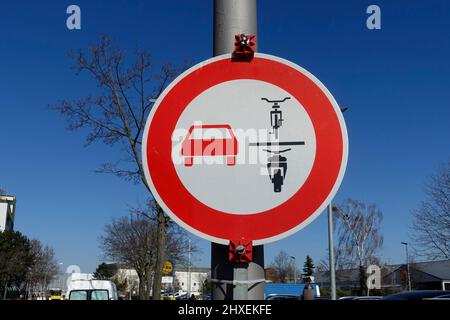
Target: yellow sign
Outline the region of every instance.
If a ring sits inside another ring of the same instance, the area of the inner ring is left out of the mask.
[[[167,275],[171,274],[173,270],[173,266],[171,262],[170,261],[166,261],[163,266],[163,274]]]

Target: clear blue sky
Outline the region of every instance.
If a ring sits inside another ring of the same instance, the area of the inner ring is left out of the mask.
[[[94,44],[102,33],[108,33],[117,44],[131,50],[139,46],[152,51],[156,63],[169,62],[181,64],[187,61],[198,62],[212,56],[212,0],[167,1],[30,1],[1,1],[0,8],[0,151],[0,186],[17,197],[16,229],[54,247],[58,258],[64,265],[77,264],[85,271],[93,271],[101,259],[98,238],[111,218],[126,215],[129,206],[144,203],[146,194],[143,188],[110,176],[93,173],[99,164],[117,156],[116,150],[99,144],[84,148],[84,132],[67,132],[65,118],[48,110],[47,105],[61,98],[72,98],[90,93],[95,90],[85,78],[74,76],[66,51]],[[450,6],[449,1],[362,1],[283,1],[259,0],[259,50],[291,60],[312,72],[327,86],[341,105],[351,108],[345,115],[349,131],[350,153],[347,173],[336,200],[340,201],[348,197],[378,204],[384,214],[382,229],[385,239],[382,255],[386,261],[395,263],[405,260],[400,242],[408,239],[411,211],[424,196],[423,188],[428,176],[443,162],[450,158]],[[281,248],[295,256],[302,264],[307,253],[317,261],[326,256],[327,236],[326,214],[323,214],[307,228],[284,240],[266,246],[266,265]],[[65,25],[67,5],[78,4],[82,11],[82,31],[68,31]],[[367,6],[376,3],[382,9],[382,31],[370,31],[365,27]],[[209,242],[198,240],[203,251],[196,261],[198,265],[209,265]]]

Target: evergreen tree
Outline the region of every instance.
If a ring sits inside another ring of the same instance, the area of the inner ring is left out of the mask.
[[[103,262],[99,265],[94,273],[94,278],[100,280],[108,280],[112,278],[115,275],[116,271],[116,265],[111,264],[107,264]]]
[[[306,276],[312,276],[314,272],[315,267],[313,261],[313,260],[308,254],[307,256],[304,265],[303,270],[303,274]]]

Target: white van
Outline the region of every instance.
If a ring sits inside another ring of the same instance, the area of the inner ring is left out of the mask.
[[[68,283],[67,298],[69,300],[118,300],[118,297],[116,285],[111,281],[107,280],[98,280],[74,279]]]

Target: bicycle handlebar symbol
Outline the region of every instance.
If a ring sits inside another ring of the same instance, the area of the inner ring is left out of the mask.
[[[270,113],[271,126],[273,130],[273,134],[275,135],[275,139],[278,139],[278,131],[280,127],[281,127],[284,120],[282,117],[282,111],[279,109],[281,108],[279,104],[285,102],[285,101],[290,99],[290,97],[285,97],[284,99],[280,100],[270,100],[267,98],[262,98],[260,99],[269,103],[273,103],[272,107],[272,111]]]

